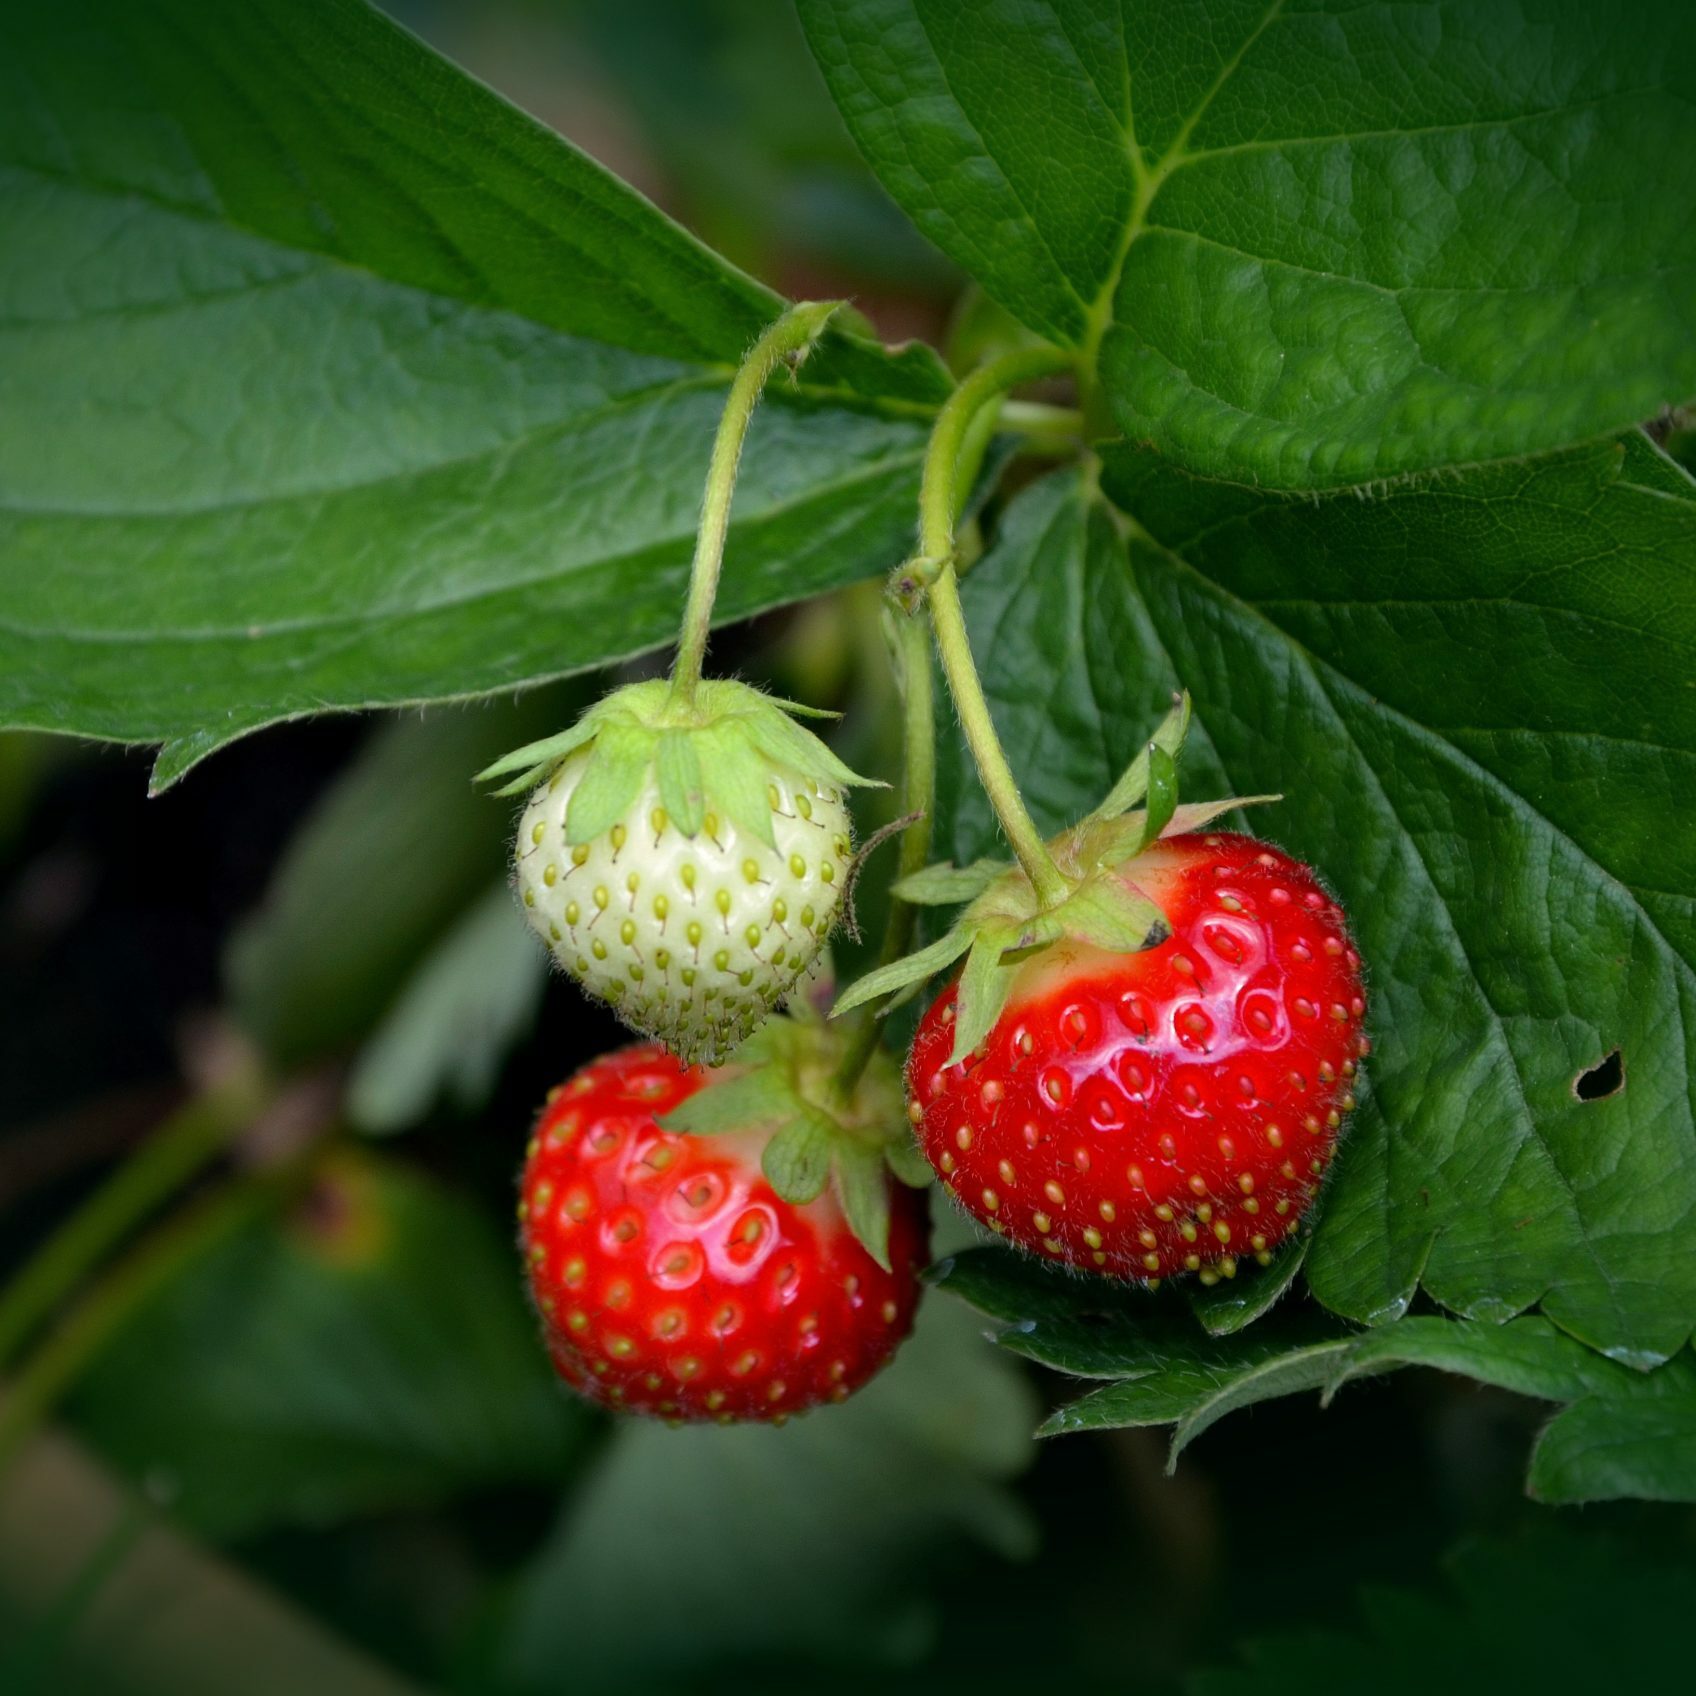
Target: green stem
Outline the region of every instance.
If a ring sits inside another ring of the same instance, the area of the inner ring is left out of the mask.
[[[278,1191],[279,1173],[269,1172],[241,1178],[223,1192],[163,1226],[116,1265],[69,1314],[6,1387],[0,1406],[0,1472],[129,1316],[196,1257],[256,1213]]]
[[[920,494],[920,555],[936,573],[927,595],[940,658],[981,781],[1007,839],[1044,908],[1058,904],[1070,893],[1021,797],[996,732],[971,652],[956,576],[954,527],[959,507],[959,472],[962,449],[980,412],[998,406],[1008,390],[1018,384],[1071,369],[1070,357],[1050,349],[1029,349],[1010,354],[983,366],[962,383],[940,413],[927,453]]]
[[[904,758],[901,812],[913,818],[901,835],[897,878],[920,871],[930,859],[936,771],[934,683],[925,617],[895,609],[897,656],[902,693]],[[838,1100],[848,1102],[881,1037],[880,1022],[868,1009],[857,1016],[833,1083]],[[893,893],[878,962],[881,967],[902,958],[911,948],[916,921],[916,908]]]
[[[751,419],[768,379],[780,360],[800,361],[810,350],[842,302],[806,302],[793,305],[762,335],[744,359],[732,383],[715,438],[703,498],[688,600],[672,675],[671,701],[681,709],[692,705],[702,668],[721,568],[738,465]]]
[[[214,1160],[259,1108],[263,1091],[253,1078],[244,1077],[190,1101],[170,1117],[124,1165],[63,1224],[14,1278],[0,1298],[0,1367],[4,1366],[90,1270],[145,1217]]]
[[[961,450],[972,423],[984,407],[1001,402],[1008,390],[1022,383],[1073,370],[1072,357],[1052,348],[1023,349],[987,363],[964,380],[941,409],[927,451],[920,496],[920,554],[937,561],[948,557],[960,504],[957,491]]]
[[[1083,413],[1079,410],[1032,402],[1007,401],[1001,406],[996,425],[998,431],[1019,435],[1021,453],[1065,455],[1076,451],[1084,445],[1088,437]]]

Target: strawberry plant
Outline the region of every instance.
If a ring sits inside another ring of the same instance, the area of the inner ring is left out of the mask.
[[[23,1689],[230,1688],[257,1659],[292,1689],[676,1689],[1076,1677],[1180,1686],[1350,1687],[1534,1666],[1549,1688],[1672,1665],[1696,1480],[1696,835],[1685,819],[1696,759],[1696,231],[1681,165],[1696,145],[1696,30],[1677,8],[1551,0],[993,0],[652,0],[373,6],[362,0],[66,0],[4,6],[0,37],[0,807],[0,1684]],[[208,1620],[191,1644],[118,1628],[164,1585]],[[1289,1575],[1264,1570],[1266,1474],[1293,1521]],[[1363,1576],[1397,1599],[1323,1609]]]

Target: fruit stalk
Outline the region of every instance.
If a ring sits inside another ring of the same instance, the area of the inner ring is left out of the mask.
[[[671,702],[682,709],[692,705],[701,672],[721,568],[738,466],[752,416],[768,379],[780,361],[799,362],[810,350],[842,302],[802,302],[791,307],[762,335],[744,359],[732,383],[715,439],[704,491],[688,600],[672,675]]]
[[[1021,383],[1070,370],[1070,360],[1057,350],[1024,349],[990,362],[967,377],[941,411],[927,451],[920,494],[920,558],[936,574],[927,593],[939,656],[982,784],[1009,843],[1045,909],[1066,899],[1068,889],[1020,795],[997,734],[973,659],[959,595],[955,563],[955,530],[962,449],[977,418],[987,408],[999,406],[1007,391]]]
[[[913,821],[903,830],[899,847],[898,879],[922,871],[930,856],[935,795],[935,704],[927,622],[922,613],[908,613],[892,607],[903,710],[903,778],[901,811]],[[880,1021],[868,1011],[858,1018],[832,1086],[839,1101],[848,1101],[880,1039]],[[893,892],[878,964],[888,965],[905,956],[913,942],[917,908]]]

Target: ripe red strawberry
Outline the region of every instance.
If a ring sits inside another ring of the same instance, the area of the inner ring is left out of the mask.
[[[1353,1096],[1357,1061],[1368,1052],[1360,964],[1340,910],[1306,867],[1262,842],[1234,833],[1165,837],[1121,870],[1162,909],[1173,935],[1144,953],[1113,954],[1068,939],[1045,950],[1021,968],[989,1037],[961,1065],[950,1067],[957,982],[940,995],[921,1023],[908,1064],[909,1111],[925,1153],[947,1188],[971,1214],[1021,1248],[1089,1270],[1138,1280],[1197,1270],[1207,1282],[1235,1274],[1239,1255],[1266,1257],[1294,1229],[1316,1194]]]
[[[551,1095],[528,1149],[520,1209],[527,1274],[556,1370],[574,1388],[606,1406],[678,1420],[774,1420],[847,1396],[882,1368],[911,1327],[929,1237],[923,1192],[892,1183],[887,1273],[853,1235],[830,1188],[801,1206],[780,1199],[761,1171],[768,1130],[709,1135],[670,1134],[655,1123],[714,1078],[705,1068],[684,1066],[657,1044],[639,1044],[593,1061]]]

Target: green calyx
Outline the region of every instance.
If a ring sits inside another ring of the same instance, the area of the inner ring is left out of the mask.
[[[912,995],[931,976],[963,958],[950,1065],[964,1061],[999,1021],[1020,968],[1058,943],[1070,942],[1112,953],[1132,953],[1160,945],[1171,933],[1161,908],[1137,886],[1133,860],[1161,837],[1197,830],[1232,808],[1275,799],[1264,796],[1179,805],[1176,766],[1192,713],[1185,694],[1099,806],[1084,819],[1045,844],[1067,891],[1061,899],[1044,903],[1022,867],[985,859],[968,866],[931,865],[895,884],[895,895],[915,905],[969,904],[955,925],[938,941],[859,980],[838,998],[833,1015],[888,997],[890,1007]]]
[[[887,1054],[875,1053],[846,1097],[836,1083],[848,1037],[826,1026],[803,1018],[779,1016],[771,1020],[739,1048],[726,1072],[659,1121],[667,1131],[706,1135],[769,1131],[762,1155],[762,1171],[780,1198],[799,1206],[814,1200],[830,1185],[853,1233],[881,1267],[888,1271],[889,1175],[913,1188],[922,1187],[932,1176],[908,1124],[899,1070]]]
[[[776,699],[734,679],[701,680],[688,702],[680,702],[668,681],[631,684],[608,694],[567,731],[512,751],[477,775],[479,781],[506,779],[494,793],[505,796],[529,792],[573,756],[588,753],[566,814],[566,837],[569,844],[591,841],[624,815],[645,784],[652,782],[670,823],[690,838],[701,832],[710,814],[721,812],[767,847],[773,846],[771,775],[775,768],[801,780],[836,789],[868,784],[790,715],[830,716],[800,705]]]

